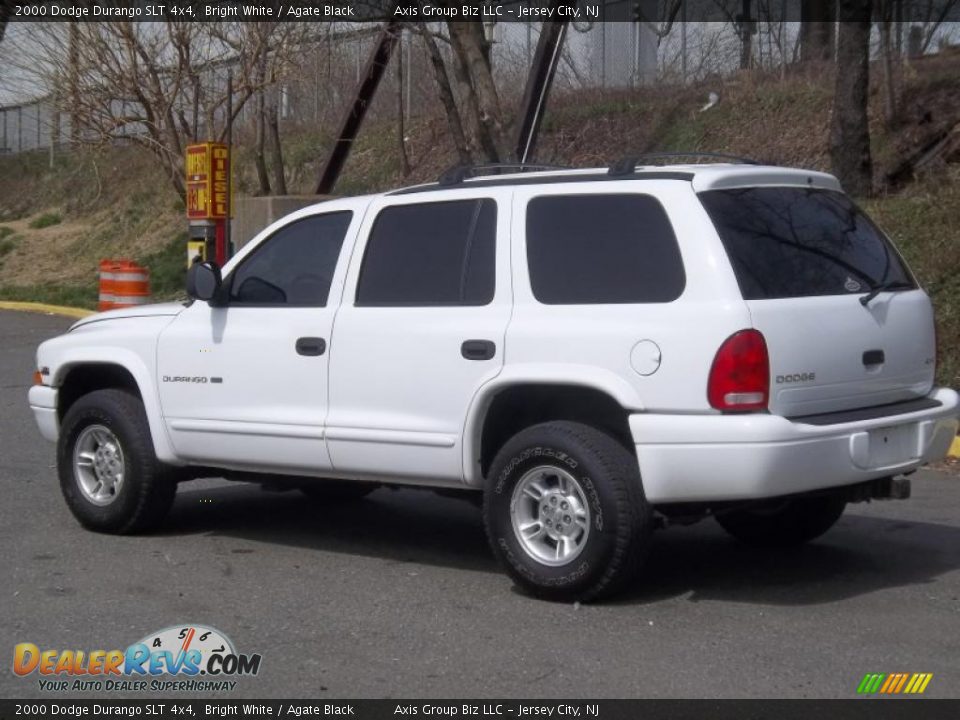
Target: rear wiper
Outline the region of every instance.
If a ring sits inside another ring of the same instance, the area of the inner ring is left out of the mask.
[[[895,289],[906,289],[914,287],[912,283],[901,280],[893,280],[882,282],[872,287],[869,293],[859,298],[860,303],[865,307],[882,292]]]

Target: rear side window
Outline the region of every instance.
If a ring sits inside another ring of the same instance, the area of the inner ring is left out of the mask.
[[[359,277],[356,301],[357,306],[436,306],[485,305],[493,300],[495,284],[496,204],[491,198],[404,205],[386,208],[378,216],[371,231]]]
[[[893,247],[861,210],[844,194],[832,191],[792,187],[764,187],[708,191],[699,196],[714,223],[730,259],[744,298],[748,300],[862,293],[881,283],[892,283],[894,287],[913,288],[915,283]]]
[[[684,268],[673,229],[660,203],[652,196],[637,194],[548,195],[535,198],[528,203],[526,223],[527,253],[532,291],[538,301],[545,304],[611,304],[671,302],[679,297],[685,286]]]

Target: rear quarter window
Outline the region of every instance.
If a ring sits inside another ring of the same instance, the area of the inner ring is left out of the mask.
[[[592,194],[588,195],[553,195],[534,198],[528,203],[526,222],[526,245],[531,287],[536,300],[545,304],[614,304],[671,302],[679,297],[685,286],[685,273],[675,234],[663,208],[653,196],[638,194]]]
[[[844,194],[833,191],[795,187],[763,187],[709,191],[699,195],[721,238],[737,278],[744,299],[749,300],[864,293],[880,283],[893,283],[900,289],[915,288],[916,284],[897,252],[870,219]]]

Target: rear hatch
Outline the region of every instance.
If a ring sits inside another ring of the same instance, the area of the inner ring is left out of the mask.
[[[770,412],[794,417],[889,404],[925,396],[932,388],[935,369],[935,337],[931,304],[890,242],[852,201],[839,191],[799,186],[714,189],[699,195],[723,242],[756,329],[765,336],[770,359]]]

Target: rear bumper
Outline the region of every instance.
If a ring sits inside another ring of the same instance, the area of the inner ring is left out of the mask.
[[[940,403],[939,407],[909,413],[831,425],[812,425],[766,414],[722,415],[668,415],[647,413],[631,415],[630,423],[646,495],[651,503],[697,502],[766,498],[852,484],[876,478],[903,473],[944,457],[957,433],[960,410],[960,395],[942,387],[928,396]]]
[[[30,388],[28,395],[29,404],[41,434],[47,441],[57,442],[59,431],[59,426],[57,414],[57,400],[58,392],[56,388],[43,385],[35,385]]]

